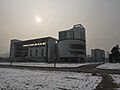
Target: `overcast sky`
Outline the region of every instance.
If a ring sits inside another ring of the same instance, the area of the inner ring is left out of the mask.
[[[87,49],[87,53],[90,53],[90,50],[94,48],[98,48],[103,49],[107,51],[111,51],[110,50],[114,45],[119,44],[120,46],[120,0],[0,0],[0,54],[3,53],[9,52],[10,42],[11,39],[15,39],[26,40],[34,38],[38,38],[42,37],[51,36],[57,38],[58,36],[58,31],[64,30],[72,28],[73,25],[76,24],[80,23],[81,24],[85,27],[87,40],[86,39]],[[39,17],[43,20],[39,23],[37,23],[35,19],[36,17]]]

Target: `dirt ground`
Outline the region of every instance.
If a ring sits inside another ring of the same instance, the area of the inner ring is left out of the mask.
[[[8,68],[23,69],[38,70],[42,70],[57,71],[63,71],[78,72],[91,73],[96,74],[97,73],[101,75],[102,76],[102,80],[100,84],[99,84],[95,90],[116,90],[116,88],[120,88],[120,85],[118,85],[115,83],[114,83],[112,79],[109,75],[110,74],[116,74],[120,75],[120,70],[108,70],[96,69],[97,66],[101,64],[92,64],[90,65],[85,65],[78,67],[55,67],[57,68],[51,67],[42,67],[28,66],[17,66],[13,65],[15,66],[4,65],[0,65],[0,68]]]

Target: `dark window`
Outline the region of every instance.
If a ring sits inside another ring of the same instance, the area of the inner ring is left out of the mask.
[[[38,54],[38,50],[36,48],[35,52],[35,56],[39,55]]]
[[[72,31],[70,31],[70,39],[74,39],[74,32]]]
[[[32,50],[30,50],[30,56],[32,56]]]
[[[44,49],[41,49],[41,56],[44,56]]]
[[[84,51],[71,51],[71,54],[85,54]]]
[[[81,49],[85,50],[85,45],[77,44],[71,44],[71,49]]]

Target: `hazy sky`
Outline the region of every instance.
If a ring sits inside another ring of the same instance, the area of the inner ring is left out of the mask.
[[[73,25],[76,24],[80,23],[81,24],[85,27],[86,31],[87,43],[86,41],[87,47],[87,52],[90,53],[90,50],[94,48],[100,48],[109,51],[114,45],[119,44],[120,46],[120,0],[0,0],[0,54],[3,53],[9,52],[10,42],[11,39],[17,39],[24,40],[28,39],[41,37],[52,36],[56,38],[58,37],[58,31],[72,28]],[[38,23],[34,20],[38,15],[42,20],[42,22]]]

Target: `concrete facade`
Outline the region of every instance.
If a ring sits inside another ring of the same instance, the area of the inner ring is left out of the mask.
[[[85,32],[85,28],[80,24],[76,24],[78,25],[74,25],[74,27],[72,29],[64,31],[60,31],[59,34],[59,39],[57,47],[58,45],[58,58],[59,58],[58,60],[62,62],[83,62],[85,61],[86,53],[86,41]]]
[[[45,38],[35,39],[23,41],[17,40],[11,40],[10,54],[10,58],[15,59],[13,60],[18,61],[22,59],[20,58],[24,58],[23,60],[33,61],[46,62],[53,62],[54,60],[55,48],[56,42],[57,40],[51,37],[47,37]]]
[[[16,55],[16,48],[15,50],[16,46],[15,44],[22,41],[15,39],[13,39],[12,41],[11,39],[10,48],[10,58],[14,58]]]
[[[77,39],[82,41],[86,41],[85,30],[85,28],[80,24],[76,24],[78,25],[74,25],[72,29],[68,30],[60,31],[59,34],[59,41],[69,39],[71,40],[74,39],[72,40]]]

